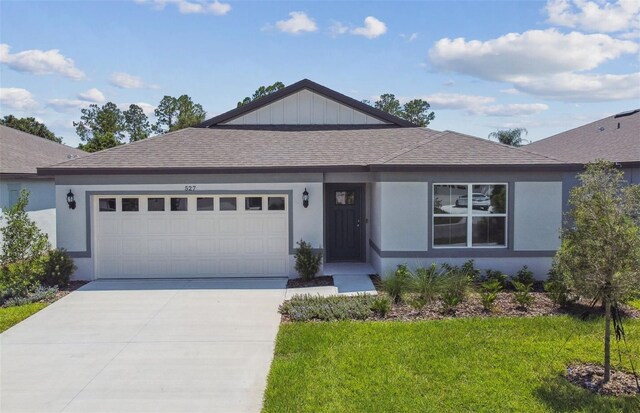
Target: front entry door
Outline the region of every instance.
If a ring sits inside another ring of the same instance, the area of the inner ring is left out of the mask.
[[[346,261],[363,261],[365,257],[363,248],[365,235],[364,202],[364,184],[327,184],[325,194],[326,210],[326,234],[327,240],[326,244],[327,262]]]

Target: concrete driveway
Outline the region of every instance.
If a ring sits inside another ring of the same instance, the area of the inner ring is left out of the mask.
[[[173,280],[97,281],[86,285],[0,335],[0,409],[3,413],[20,412],[255,412],[260,410],[279,322],[278,305],[284,300],[286,279],[239,280]]]

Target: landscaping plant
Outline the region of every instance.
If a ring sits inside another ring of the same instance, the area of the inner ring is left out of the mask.
[[[64,249],[57,249],[49,251],[49,252],[44,260],[44,269],[40,280],[44,285],[49,286],[66,287],[69,283],[70,277],[76,269],[76,267],[73,260]]]
[[[610,162],[604,161],[597,161],[586,166],[586,171],[578,175],[580,184],[571,190],[569,200],[570,208],[561,233],[561,245],[555,256],[555,268],[566,282],[569,289],[584,297],[600,301],[605,308],[604,333],[604,372],[603,383],[607,383],[611,376],[610,346],[612,314],[617,315],[617,304],[640,286],[640,185],[625,184],[623,172]],[[613,317],[618,338],[624,333],[618,317]]]
[[[516,291],[514,293],[514,300],[518,305],[521,308],[526,310],[534,302],[534,298],[531,294],[532,288],[532,284],[525,284],[518,281],[513,280],[512,283]]]
[[[389,296],[394,303],[398,304],[402,301],[406,293],[410,290],[413,276],[411,272],[406,264],[400,264],[394,273],[382,280],[382,288]]]
[[[499,281],[494,279],[495,280],[487,281],[481,284],[481,300],[484,311],[493,311],[495,301],[499,293],[503,289],[502,285]]]
[[[25,209],[29,201],[29,192],[23,188],[15,205],[2,211],[6,225],[0,229],[2,236],[2,242],[0,258],[0,296],[7,298],[13,296],[23,296],[38,285],[38,279],[44,268],[44,255],[50,248],[47,235],[42,233],[36,224],[29,217]]]
[[[566,307],[577,301],[578,297],[571,292],[563,276],[553,268],[549,271],[547,279],[544,284],[544,288],[551,300],[562,307]]]
[[[534,276],[532,271],[527,268],[529,267],[525,265],[524,267],[517,272],[515,276],[512,277],[512,279],[519,282],[523,284],[528,284],[533,285],[535,281]]]
[[[306,294],[304,295],[295,295],[291,299],[284,302],[279,308],[280,313],[288,316],[294,321],[304,321],[317,320],[326,321],[349,320],[366,320],[371,314],[374,303],[377,297],[365,294],[354,296],[333,296],[325,297]]]
[[[297,243],[298,247],[295,254],[295,269],[302,279],[307,280],[313,279],[319,271],[322,261],[323,254],[321,250],[317,253],[314,253],[311,244],[303,240],[301,240]]]
[[[442,279],[436,263],[432,263],[430,267],[420,267],[416,269],[412,281],[412,290],[416,295],[412,303],[415,308],[420,309],[427,305],[436,301],[441,289]]]
[[[443,274],[442,279],[442,290],[440,298],[443,305],[443,311],[446,313],[451,313],[455,312],[455,308],[464,300],[468,291],[471,281],[466,273],[455,269],[451,269]]]
[[[390,311],[391,307],[391,301],[386,297],[378,296],[374,298],[370,309],[380,316],[384,318],[389,311]]]
[[[495,280],[499,282],[503,288],[506,287],[507,275],[503,273],[500,271],[488,269],[485,274],[484,279],[485,280],[487,281],[491,281]]]

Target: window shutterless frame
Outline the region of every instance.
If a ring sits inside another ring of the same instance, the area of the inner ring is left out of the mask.
[[[436,249],[467,249],[471,248],[478,249],[504,249],[508,248],[508,236],[509,232],[508,225],[508,217],[511,212],[509,209],[509,184],[506,182],[438,182],[431,184],[431,190],[429,202],[432,202],[429,209],[431,212],[430,222],[431,234],[431,248]],[[496,186],[500,185],[505,187],[505,213],[479,214],[473,214],[473,186]],[[437,214],[434,207],[436,196],[435,190],[437,186],[467,186],[467,213],[441,214]],[[504,245],[473,245],[473,218],[486,217],[504,218]],[[466,218],[467,234],[466,245],[435,245],[435,218]]]

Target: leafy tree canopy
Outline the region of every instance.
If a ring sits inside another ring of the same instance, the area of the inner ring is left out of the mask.
[[[429,112],[430,105],[427,101],[420,99],[416,99],[406,102],[403,106],[394,94],[386,93],[381,95],[379,99],[375,101],[373,106],[381,110],[411,122],[421,127],[427,127],[435,118],[435,114],[433,111]],[[370,100],[364,100],[361,102],[371,105]]]
[[[112,102],[108,102],[101,107],[96,104],[92,104],[87,108],[81,110],[82,115],[80,121],[73,123],[78,135],[84,143],[79,145],[79,148],[89,152],[94,152],[120,145],[125,136],[125,122],[123,112]]]
[[[37,136],[59,143],[62,143],[62,138],[57,136],[42,123],[37,121],[34,117],[18,118],[12,115],[8,115],[1,119],[0,120],[0,124],[18,130]]]
[[[162,133],[171,132],[196,125],[205,120],[206,113],[201,105],[193,102],[191,98],[187,95],[182,95],[177,98],[170,96],[164,96],[155,111],[155,116],[158,118],[153,130],[158,133]]]
[[[254,93],[251,97],[246,97],[241,101],[237,102],[237,107],[239,107],[258,99],[271,94],[279,90],[284,88],[286,86],[282,82],[278,81],[273,84],[266,86],[260,86]]]
[[[526,137],[528,133],[527,129],[523,128],[514,128],[512,129],[506,129],[500,130],[493,132],[488,135],[489,139],[495,139],[501,143],[504,144],[516,147],[520,147],[524,142],[523,136],[523,132]]]

